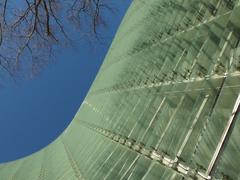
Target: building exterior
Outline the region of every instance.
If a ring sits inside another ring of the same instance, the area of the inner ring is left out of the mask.
[[[107,179],[111,180],[142,179],[148,180],[161,179],[165,180],[180,179],[240,179],[240,75],[240,0],[135,0],[128,11],[111,46],[104,62],[86,98],[69,127],[52,144],[31,156],[12,162],[0,165],[0,180],[72,180],[79,179],[94,180]]]

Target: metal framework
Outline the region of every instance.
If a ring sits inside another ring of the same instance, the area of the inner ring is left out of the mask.
[[[0,165],[0,179],[39,180],[104,179],[137,179],[151,180],[158,179],[230,179],[234,180],[240,178],[240,109],[240,4],[240,0],[134,0],[123,20],[101,68],[88,94],[72,122],[62,135],[46,148],[26,158]]]

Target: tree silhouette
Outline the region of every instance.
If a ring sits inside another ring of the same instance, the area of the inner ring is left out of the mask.
[[[105,23],[101,15],[103,10],[111,10],[109,3],[103,0],[22,0],[21,4],[13,0],[4,0],[0,4],[0,66],[3,71],[14,78],[16,74],[21,70],[30,70],[31,77],[33,76],[41,71],[44,66],[48,64],[51,58],[54,47],[54,45],[64,42],[71,42],[71,38],[69,37],[68,30],[73,27],[77,29],[88,26],[90,37],[97,38],[98,34],[97,28]],[[23,55],[28,58],[23,60]],[[67,26],[73,26],[71,27],[65,27]]]

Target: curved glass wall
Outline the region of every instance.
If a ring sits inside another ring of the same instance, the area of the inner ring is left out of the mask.
[[[27,180],[42,179],[46,180],[87,179],[150,179],[238,179],[240,175],[240,145],[239,141],[240,121],[240,42],[240,0],[147,0],[135,0],[128,11],[111,46],[103,64],[86,98],[72,122],[60,137],[47,147],[40,151],[26,158],[13,162],[0,165],[0,179],[11,179]]]

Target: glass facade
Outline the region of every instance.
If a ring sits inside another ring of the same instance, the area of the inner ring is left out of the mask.
[[[134,179],[167,179],[240,179],[240,173],[240,48],[240,0],[134,0],[123,20],[101,68],[86,98],[72,122],[59,138],[42,150],[26,158],[0,165],[0,179],[11,179],[27,180],[42,179],[46,180],[97,179],[119,179],[123,180]]]

